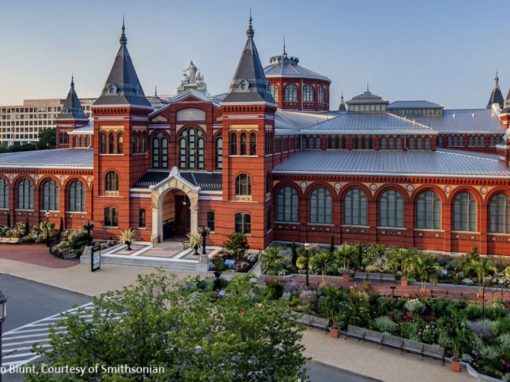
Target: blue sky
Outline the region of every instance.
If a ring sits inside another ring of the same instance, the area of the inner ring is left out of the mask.
[[[227,90],[244,43],[249,7],[253,12],[256,44],[265,66],[269,56],[281,53],[283,36],[286,37],[288,54],[299,57],[302,65],[331,78],[331,107],[336,108],[342,91],[347,99],[363,91],[368,81],[373,92],[391,101],[403,99],[426,99],[453,108],[484,107],[487,103],[496,69],[500,74],[502,90],[505,96],[510,86],[510,51],[507,47],[506,32],[510,1],[442,0],[414,1],[407,0],[365,1],[318,0],[314,1],[287,0],[215,1],[98,0],[80,1],[0,0],[0,104],[16,104],[31,98],[63,98],[67,94],[71,72],[75,75],[77,90],[80,97],[97,97],[102,89],[117,50],[122,16],[125,15],[129,50],[146,94],[152,94],[157,84],[159,94],[173,94],[182,77],[182,73],[191,58],[202,72],[212,94],[221,93]]]

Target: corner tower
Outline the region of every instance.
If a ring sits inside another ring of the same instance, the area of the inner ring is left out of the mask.
[[[489,101],[487,105],[487,109],[491,109],[493,104],[498,104],[501,109],[503,109],[504,105],[504,100],[499,84],[499,77],[497,71],[496,73],[494,87],[491,93]]]
[[[147,144],[148,115],[153,109],[145,96],[127,48],[127,39],[123,22],[119,48],[112,67],[101,94],[92,107],[94,118],[94,208],[95,224],[105,238],[114,237],[119,234],[119,229],[125,229],[134,226],[131,222],[137,221],[138,211],[134,211],[130,203],[130,188],[149,169],[149,160]]]
[[[222,220],[221,234],[227,235],[235,231],[241,231],[247,233],[251,248],[263,248],[271,242],[272,208],[271,196],[272,144],[273,139],[276,105],[270,92],[268,83],[254,41],[254,31],[250,14],[246,43],[228,92],[222,102],[224,154],[222,181],[224,207],[222,213]]]
[[[69,91],[66,99],[62,107],[62,112],[56,117],[56,148],[65,148],[69,147],[69,138],[68,133],[77,128],[82,127],[88,124],[88,119],[83,110],[80,102],[75,90],[74,77],[72,77]]]

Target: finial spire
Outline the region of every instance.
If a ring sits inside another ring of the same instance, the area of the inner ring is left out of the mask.
[[[496,87],[499,83],[499,80],[498,71],[496,71],[495,82]]]
[[[246,33],[248,38],[252,39],[254,36],[254,32],[255,34],[253,27],[252,21],[251,6],[250,9],[249,24],[248,29]]]
[[[285,35],[283,38],[283,55],[287,55],[286,50],[286,46]]]
[[[72,73],[71,80],[71,84],[70,84],[73,89],[74,89],[74,73]]]
[[[119,39],[121,45],[127,45],[127,38],[125,34],[125,22],[124,17],[123,15],[122,26],[122,31],[121,35],[120,40]]]
[[[157,86],[155,86],[155,90],[154,97],[158,97],[157,90]]]
[[[370,92],[369,87],[369,81],[367,80],[366,92]]]

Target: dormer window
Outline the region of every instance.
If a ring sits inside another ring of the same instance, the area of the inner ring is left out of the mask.
[[[250,83],[245,79],[244,79],[240,81],[239,85],[239,89],[244,92],[245,92],[249,91],[250,85]]]
[[[110,84],[108,88],[108,94],[112,95],[116,95],[117,91],[117,87],[113,84]]]

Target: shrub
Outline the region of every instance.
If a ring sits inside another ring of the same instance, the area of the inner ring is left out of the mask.
[[[374,328],[375,327],[378,331],[382,332],[386,332],[391,334],[395,334],[397,332],[398,328],[398,324],[393,321],[392,319],[386,316],[382,316],[377,318],[373,321]]]
[[[423,303],[418,299],[409,299],[404,305],[404,309],[405,309],[410,312],[421,314],[424,312],[426,307],[424,303]]]
[[[280,247],[267,247],[262,253],[261,260],[261,264],[262,272],[269,275],[276,275],[285,274],[285,262],[283,258],[279,255],[282,248]]]
[[[505,333],[497,337],[497,342],[498,342],[500,347],[503,352],[510,352],[510,333]]]
[[[228,236],[228,240],[224,244],[225,249],[231,252],[235,259],[238,261],[241,259],[249,248],[249,246],[246,235],[241,232],[234,232]]]

